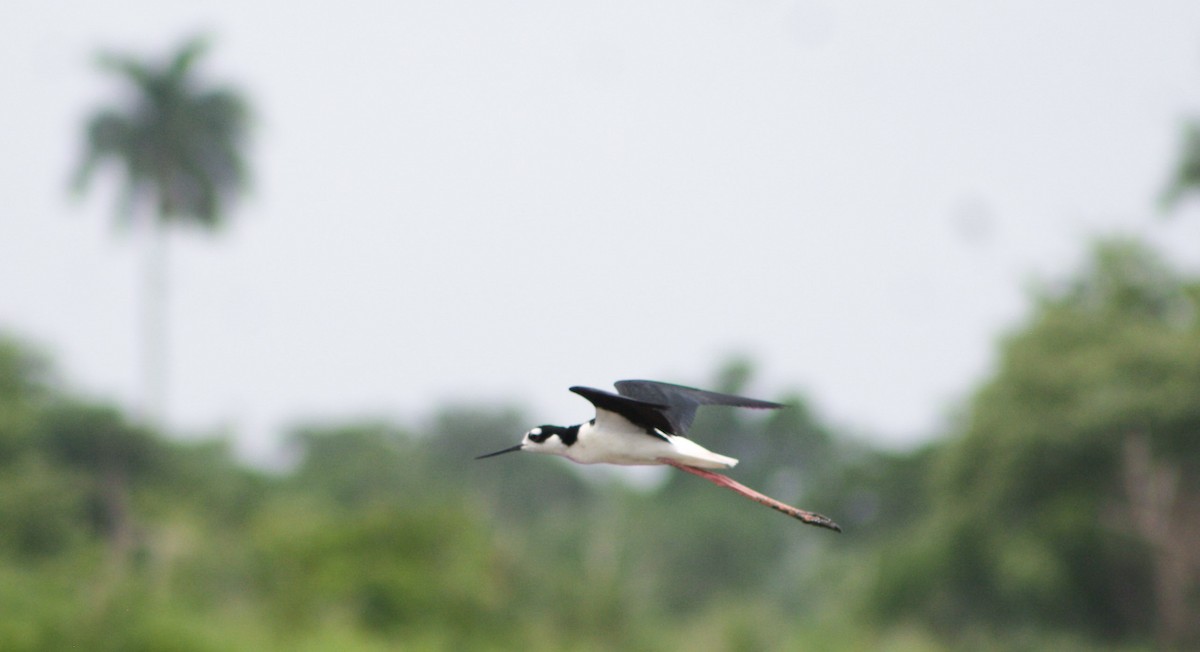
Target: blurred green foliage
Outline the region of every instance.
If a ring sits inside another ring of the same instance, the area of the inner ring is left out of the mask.
[[[1200,324],[1197,313],[1200,286],[1177,277],[1147,248],[1132,241],[1101,242],[1087,268],[1061,288],[1045,292],[1031,321],[1002,345],[996,374],[973,397],[962,435],[942,443],[926,474],[931,508],[909,525],[906,541],[882,564],[875,599],[879,610],[928,622],[944,633],[959,635],[978,627],[998,632],[1032,628],[1080,631],[1108,640],[1155,640],[1163,646],[1189,647],[1200,643],[1200,612],[1196,601],[1200,568],[1200,400]]]
[[[806,527],[685,474],[668,473],[651,489],[580,472],[564,460],[525,455],[479,463],[472,456],[508,445],[532,424],[517,409],[447,406],[421,422],[307,424],[288,435],[289,469],[269,472],[238,463],[225,442],[184,442],[144,428],[117,410],[63,390],[46,358],[10,336],[0,341],[0,650],[38,650],[864,650],[1193,649],[1200,644],[1200,400],[1200,285],[1168,268],[1152,251],[1132,241],[1104,241],[1075,279],[1041,290],[1028,321],[1002,342],[994,375],[971,397],[948,435],[913,451],[880,451],[825,424],[800,395],[781,397],[793,408],[771,414],[702,411],[693,433],[699,441],[743,460],[732,475],[781,499],[834,516],[847,530],[842,536]],[[734,392],[745,391],[754,367],[735,359],[703,385]]]

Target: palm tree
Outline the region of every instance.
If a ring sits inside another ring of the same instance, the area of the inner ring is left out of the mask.
[[[248,105],[241,95],[231,87],[202,84],[195,72],[195,63],[208,47],[204,39],[190,39],[164,62],[146,62],[129,56],[106,54],[99,56],[100,66],[129,84],[131,91],[120,104],[101,106],[87,119],[83,156],[75,172],[73,185],[77,194],[86,191],[97,168],[111,163],[123,171],[123,185],[116,210],[118,226],[148,228],[143,304],[142,365],[144,388],[143,409],[148,422],[161,421],[165,408],[167,311],[166,248],[168,227],[190,223],[212,232],[222,225],[229,209],[247,185],[247,169],[243,156],[249,121]]]

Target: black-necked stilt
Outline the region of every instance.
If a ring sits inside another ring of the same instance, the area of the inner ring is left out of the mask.
[[[809,524],[839,531],[840,527],[827,517],[790,506],[744,486],[728,477],[708,470],[734,467],[739,460],[712,452],[687,438],[686,433],[700,405],[714,405],[762,409],[777,409],[785,406],[776,403],[666,383],[642,380],[626,380],[615,383],[617,394],[589,387],[575,386],[569,390],[582,396],[594,405],[597,415],[589,422],[571,426],[542,425],[527,431],[520,444],[475,458],[481,459],[511,452],[526,451],[558,455],[583,464],[606,463],[622,465],[669,465],[708,480]]]

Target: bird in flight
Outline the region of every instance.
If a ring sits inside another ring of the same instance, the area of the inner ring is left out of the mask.
[[[806,523],[840,532],[842,528],[825,516],[795,508],[747,487],[710,469],[733,468],[738,460],[711,451],[687,438],[687,431],[701,405],[727,406],[756,409],[777,409],[785,406],[777,403],[649,380],[624,380],[614,383],[618,393],[576,385],[569,390],[592,402],[597,416],[588,422],[570,426],[542,425],[529,430],[518,445],[476,457],[482,459],[511,452],[524,451],[557,455],[582,464],[605,463],[623,465],[668,465],[703,478]]]

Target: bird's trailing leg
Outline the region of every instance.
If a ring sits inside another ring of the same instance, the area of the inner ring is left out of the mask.
[[[657,458],[660,462],[708,480],[718,485],[732,490],[759,503],[770,507],[808,524],[841,532],[841,527],[825,516],[812,512],[801,510],[781,502],[745,486],[726,476],[707,470],[687,465],[677,461],[665,458]]]

